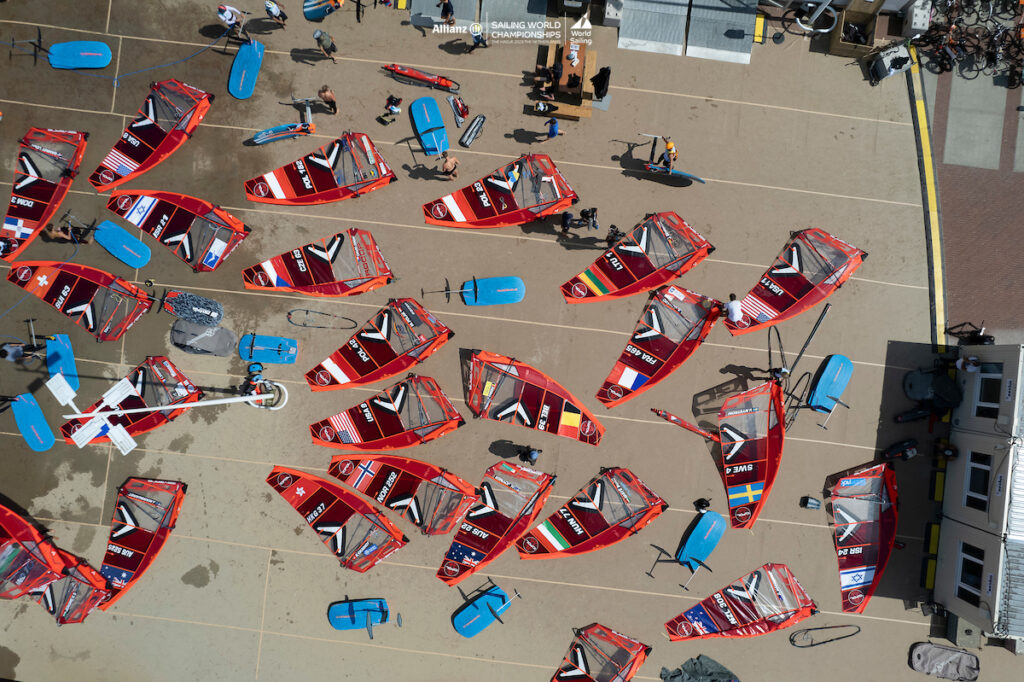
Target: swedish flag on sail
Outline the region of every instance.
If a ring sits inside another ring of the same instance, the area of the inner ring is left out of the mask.
[[[728,494],[730,507],[754,503],[760,500],[764,487],[763,481],[758,483],[746,484],[728,488]]]

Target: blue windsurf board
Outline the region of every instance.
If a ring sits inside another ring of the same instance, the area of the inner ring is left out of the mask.
[[[12,403],[12,408],[18,428],[26,442],[33,451],[44,452],[52,448],[55,443],[55,436],[46,421],[42,411],[36,399],[30,394],[19,394]]]
[[[473,306],[499,305],[517,303],[524,299],[526,291],[525,284],[521,278],[513,276],[506,277],[474,278],[463,283],[461,289],[461,295],[465,305]]]
[[[46,360],[49,376],[52,377],[58,374],[62,374],[70,387],[77,392],[80,386],[76,363],[69,336],[65,334],[56,334],[53,339],[46,339]]]
[[[303,5],[303,12],[306,19],[310,21],[321,21],[329,14],[339,9],[345,0],[304,0]]]
[[[272,364],[294,364],[297,359],[297,341],[293,339],[261,335],[247,334],[239,341],[238,349],[240,357],[245,361]]]
[[[702,184],[706,184],[706,181],[695,175],[690,174],[680,170],[668,168],[659,164],[649,163],[645,163],[645,169],[651,172],[676,177],[684,178],[696,181]]]
[[[137,269],[144,267],[149,262],[151,255],[150,248],[139,239],[126,230],[111,221],[104,221],[96,227],[95,234],[96,241],[113,256],[130,267]]]
[[[57,69],[99,69],[108,66],[112,59],[111,49],[105,43],[98,41],[71,41],[73,42],[57,43],[46,49],[49,61],[51,67]]]
[[[835,408],[847,386],[852,375],[853,367],[851,360],[843,355],[836,354],[829,356],[811,388],[807,404],[815,411],[829,413]]]
[[[703,513],[676,556],[677,561],[695,571],[706,561],[718,544],[726,528],[726,522],[723,516],[716,512],[708,510]]]
[[[229,78],[228,90],[231,95],[238,99],[248,99],[253,94],[261,67],[265,48],[263,44],[255,40],[250,40],[240,46],[234,58]]]
[[[301,135],[310,134],[309,124],[306,123],[292,124],[284,124],[265,129],[255,134],[252,139],[253,144],[260,145],[276,141],[288,139]]]
[[[389,608],[385,599],[377,598],[366,598],[340,601],[330,604],[327,615],[330,625],[338,630],[350,630],[367,628],[368,623],[370,626],[387,623],[389,618]]]
[[[493,585],[486,590],[474,597],[456,611],[451,618],[453,626],[457,633],[468,638],[474,637],[495,622],[500,620],[500,614],[509,608],[511,601],[509,597],[499,586]]]
[[[409,107],[409,112],[414,130],[425,153],[432,156],[439,155],[450,148],[445,127],[438,104],[434,98],[427,96],[414,100]]]

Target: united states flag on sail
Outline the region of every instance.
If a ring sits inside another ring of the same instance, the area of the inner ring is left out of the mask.
[[[753,295],[748,295],[741,300],[741,309],[749,316],[761,323],[765,323],[777,316],[778,312]]]
[[[328,420],[335,429],[343,443],[350,443],[359,442],[358,432],[348,415],[347,411],[329,417]]]
[[[114,171],[123,177],[128,175],[136,170],[140,165],[114,147],[103,160],[102,165]]]

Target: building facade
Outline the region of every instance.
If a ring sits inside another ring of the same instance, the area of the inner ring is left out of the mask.
[[[963,393],[963,400],[952,416],[950,442],[958,451],[958,456],[947,463],[935,577],[934,600],[959,618],[980,628],[987,636],[1008,639],[1018,653],[1024,653],[1024,468],[1023,425],[1021,421],[1021,383],[1024,378],[1024,345],[961,346],[962,368],[956,371],[956,380]]]

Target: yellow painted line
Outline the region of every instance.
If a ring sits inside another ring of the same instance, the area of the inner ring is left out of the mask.
[[[934,336],[937,343],[944,341],[946,316],[944,294],[944,262],[935,165],[923,84],[916,50],[913,45],[909,47],[913,63],[910,73],[911,87],[915,112],[915,127],[918,141],[925,202],[927,235],[930,247],[931,261],[929,271],[934,302],[932,320]]]

